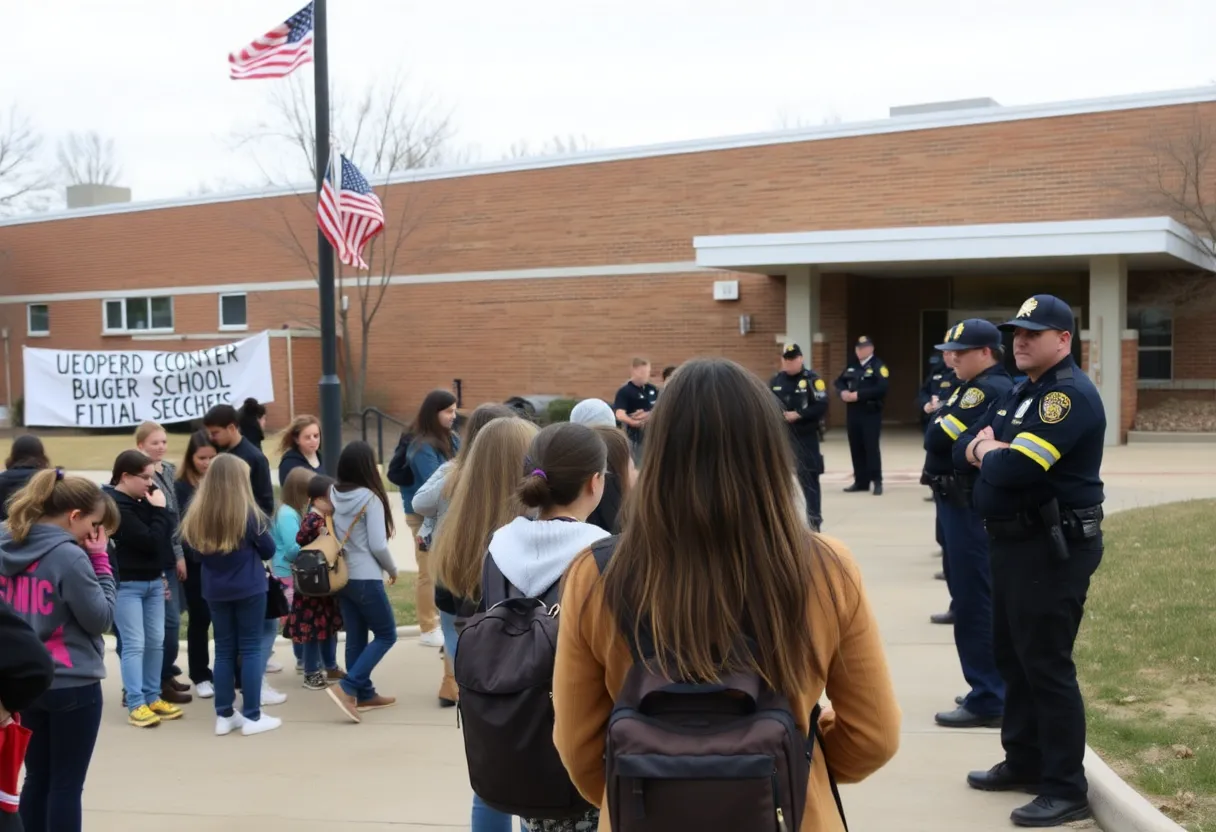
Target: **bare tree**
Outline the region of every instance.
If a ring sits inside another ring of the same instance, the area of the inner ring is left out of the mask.
[[[122,172],[117,162],[113,139],[103,138],[96,130],[83,133],[71,132],[58,143],[57,156],[61,174],[67,185],[117,185]]]
[[[1148,300],[1153,304],[1171,307],[1177,317],[1216,309],[1216,282],[1210,270],[1216,263],[1216,124],[1197,116],[1184,134],[1159,140],[1149,147],[1151,165],[1141,189],[1153,210],[1175,217],[1194,233],[1201,253],[1209,262],[1209,270],[1172,273],[1166,277]]]
[[[572,134],[565,136],[554,136],[534,147],[525,139],[514,142],[504,154],[503,159],[518,159],[523,158],[568,155],[593,149],[597,146],[586,136],[582,134]]]
[[[42,164],[43,138],[34,128],[28,118],[14,105],[5,113],[0,113],[0,213],[12,213],[17,211],[45,209],[51,198],[51,179]]]
[[[389,198],[389,183],[404,171],[435,166],[457,158],[451,115],[428,98],[411,98],[401,77],[370,85],[357,96],[333,95],[330,123],[339,150],[359,168],[385,205],[385,230],[364,249],[367,272],[338,265],[338,320],[342,344],[346,412],[360,411],[365,404],[371,335],[393,275],[400,273],[408,258],[407,245],[437,205],[419,198],[413,188],[400,188]],[[315,182],[314,136],[312,92],[298,74],[288,82],[274,86],[268,110],[271,116],[252,131],[238,137],[238,145],[276,158],[274,166],[258,161],[268,185],[283,187],[302,179],[306,171]],[[297,210],[278,209],[283,222],[273,238],[300,258],[317,276],[315,222],[302,227],[298,221],[300,208],[312,216],[317,206],[313,186],[296,184]],[[340,301],[344,289],[353,289],[354,297],[348,307]],[[353,329],[358,325],[357,353]]]

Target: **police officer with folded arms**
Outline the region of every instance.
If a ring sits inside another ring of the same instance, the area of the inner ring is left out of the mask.
[[[989,770],[972,772],[967,779],[972,788],[995,791],[1024,790],[1039,796],[1011,813],[1017,826],[1054,826],[1090,817],[1084,768],[1085,714],[1072,656],[1090,580],[1102,557],[1103,484],[1099,476],[1107,418],[1097,389],[1071,358],[1073,316],[1069,305],[1054,296],[1043,294],[1029,298],[1001,329],[1012,330],[1015,365],[1028,376],[988,410],[986,416],[961,435],[953,447],[956,468],[978,468],[972,503],[984,520],[990,538],[995,662],[1007,686],[1001,738],[1006,758]]]
[[[770,387],[781,403],[785,419],[790,429],[792,445],[795,453],[798,479],[806,499],[808,520],[813,530],[819,531],[822,523],[820,477],[824,470],[824,463],[820,448],[820,426],[829,406],[825,382],[812,370],[804,366],[802,350],[797,343],[785,344],[782,354],[782,370],[770,380]]]
[[[854,483],[843,490],[849,493],[869,491],[872,483],[874,496],[883,494],[880,442],[883,407],[888,390],[889,371],[885,364],[874,355],[874,343],[865,335],[859,338],[855,347],[855,355],[833,385],[846,405],[846,417],[847,433],[854,472]]]
[[[948,353],[958,384],[925,430],[924,445],[926,456],[924,469],[933,490],[944,537],[947,581],[952,601],[954,638],[964,678],[971,689],[956,701],[957,708],[935,715],[937,724],[950,728],[1000,727],[1003,710],[1005,686],[994,660],[992,637],[992,609],[988,535],[982,519],[972,506],[971,495],[976,469],[956,470],[952,453],[955,442],[1014,386],[1004,366],[1001,334],[995,325],[983,319],[966,319],[953,326],[938,349]]]

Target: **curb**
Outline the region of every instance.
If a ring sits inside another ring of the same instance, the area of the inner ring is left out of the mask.
[[[1087,744],[1084,762],[1085,773],[1089,782],[1088,797],[1094,817],[1104,832],[1186,832],[1181,826],[1167,817],[1125,782]]]

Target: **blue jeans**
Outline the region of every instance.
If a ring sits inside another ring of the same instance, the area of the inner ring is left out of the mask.
[[[165,610],[164,583],[158,578],[152,581],[124,581],[119,584],[115,610],[115,621],[122,638],[122,650],[120,663],[123,686],[127,694],[127,707],[131,711],[160,699],[163,665]]]
[[[302,648],[302,659],[304,666],[304,672],[308,674],[320,672],[324,670],[333,670],[337,668],[337,637],[329,639],[314,640],[301,644],[295,645]]]
[[[265,619],[263,626],[261,651],[262,649],[261,668],[262,672],[265,673],[266,667],[273,656],[274,648],[274,644],[279,632],[279,621],[276,617],[271,619]]]
[[[25,778],[20,797],[20,816],[26,832],[80,832],[82,825],[81,795],[97,737],[102,713],[102,693],[100,681],[85,686],[46,691],[36,702],[21,714],[22,724],[32,732],[25,758]]]
[[[209,601],[215,638],[214,686],[215,690],[215,708],[217,716],[232,716],[235,700],[235,664],[237,652],[244,658],[241,663],[242,685],[242,713],[248,720],[260,719],[260,700],[264,663],[262,652],[265,639],[265,622],[266,596],[264,592],[237,601]]]
[[[340,683],[344,692],[362,702],[375,698],[376,692],[371,677],[373,670],[397,641],[396,623],[382,580],[351,580],[338,596],[347,634],[346,647],[346,677]],[[373,639],[369,645],[368,636],[370,629]]]
[[[162,680],[168,680],[174,677],[171,669],[176,665],[180,649],[180,628],[183,591],[175,569],[166,569],[164,574],[169,590],[169,597],[165,600],[164,647],[162,670]]]
[[[512,832],[512,816],[501,812],[488,806],[478,795],[474,794],[472,803],[471,826],[472,832]],[[458,635],[455,616],[440,610],[439,615],[441,628],[444,638],[444,647],[449,660],[454,664],[457,651]]]

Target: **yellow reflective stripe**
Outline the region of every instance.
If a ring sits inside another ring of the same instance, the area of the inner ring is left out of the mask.
[[[960,432],[955,429],[946,418],[939,419],[939,425],[951,440],[957,440],[960,434]]]
[[[953,426],[961,433],[966,432],[967,426],[953,415],[946,415],[944,418],[945,421],[950,421]]]
[[[1047,453],[1051,458],[1052,463],[1059,461],[1062,455],[1054,445],[1044,440],[1029,432],[1023,432],[1014,437],[1028,440]]]
[[[1012,449],[1021,453],[1034,461],[1042,467],[1044,471],[1048,471],[1054,462],[1050,457],[1045,450],[1028,440],[1020,437],[1016,437],[1011,444]]]

